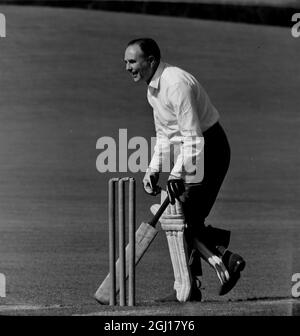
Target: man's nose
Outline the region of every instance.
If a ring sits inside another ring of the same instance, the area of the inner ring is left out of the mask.
[[[130,64],[128,62],[126,65],[126,69],[127,71],[131,71],[132,69]]]

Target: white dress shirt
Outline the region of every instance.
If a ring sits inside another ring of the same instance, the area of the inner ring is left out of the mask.
[[[202,181],[204,173],[204,139],[202,134],[219,120],[219,113],[213,105],[204,89],[196,79],[189,73],[179,68],[161,61],[148,87],[147,96],[149,104],[152,106],[153,110],[156,133],[156,144],[154,148],[154,152],[149,167],[153,170],[158,171],[169,172],[172,176],[183,179],[187,183],[196,183]]]

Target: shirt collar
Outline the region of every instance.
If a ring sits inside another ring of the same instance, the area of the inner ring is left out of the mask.
[[[155,89],[158,89],[161,76],[164,69],[166,65],[164,62],[160,62],[159,65],[150,82],[148,85],[149,86]]]

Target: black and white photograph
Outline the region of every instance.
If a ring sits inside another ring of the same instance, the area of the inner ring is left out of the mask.
[[[300,0],[0,0],[0,316],[92,316],[99,319],[98,331],[105,333],[200,334],[199,317],[224,316],[300,316],[300,94]]]

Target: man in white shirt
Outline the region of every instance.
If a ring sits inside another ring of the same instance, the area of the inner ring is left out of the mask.
[[[187,225],[186,236],[187,243],[191,245],[191,238],[195,236],[221,257],[230,274],[230,281],[220,288],[220,295],[226,294],[233,288],[240,277],[240,273],[246,265],[242,257],[227,250],[231,232],[205,225],[205,221],[215,201],[228,169],[230,160],[230,147],[225,133],[219,122],[219,113],[213,105],[204,89],[194,76],[184,70],[161,61],[160,50],[155,40],[148,38],[134,40],[128,43],[124,58],[126,69],[131,75],[135,82],[145,81],[148,85],[147,97],[153,111],[156,133],[156,143],[153,156],[145,175],[143,182],[145,191],[151,195],[156,195],[159,189],[158,185],[159,173],[165,170],[172,158],[174,162],[170,172],[167,190],[172,205],[177,197],[181,201]],[[196,251],[190,246],[190,266],[194,282],[191,300],[201,300],[200,284],[198,280],[202,273],[200,258]]]

